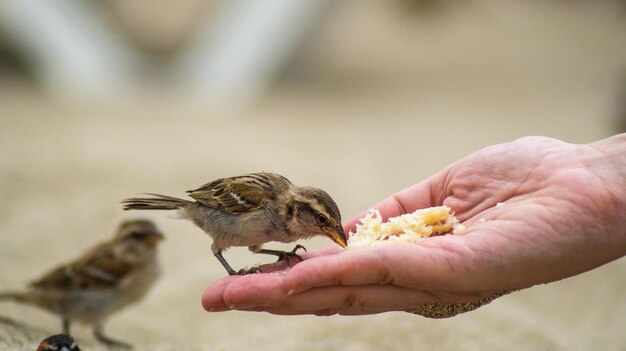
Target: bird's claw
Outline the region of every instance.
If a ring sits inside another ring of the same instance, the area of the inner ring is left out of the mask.
[[[239,275],[243,275],[252,274],[262,273],[262,271],[257,267],[253,267],[249,269],[241,269],[235,274]]]
[[[291,252],[293,254],[295,254],[298,249],[301,249],[305,251],[303,252],[307,252],[307,250],[303,245],[297,244]]]
[[[291,257],[292,257],[296,258],[299,262],[303,261],[302,257],[296,253],[298,249],[301,249],[307,252],[306,248],[303,246],[298,244],[294,247],[292,251],[286,252],[282,252],[278,255],[278,259],[277,262],[281,262],[279,261],[285,260],[288,262]]]

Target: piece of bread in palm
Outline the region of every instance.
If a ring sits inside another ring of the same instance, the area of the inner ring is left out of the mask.
[[[453,214],[450,208],[446,206],[440,206],[417,210],[415,212],[390,218],[384,223],[381,215],[378,210],[374,209],[365,215],[356,226],[356,231],[349,233],[348,248],[361,248],[387,242],[399,242],[416,243],[428,237],[437,235],[448,234],[458,234],[464,230],[463,226]]]

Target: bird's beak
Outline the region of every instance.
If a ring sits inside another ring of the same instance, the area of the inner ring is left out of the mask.
[[[163,234],[159,232],[153,232],[147,239],[148,243],[152,246],[155,246],[161,242],[164,238]]]
[[[323,230],[328,237],[343,248],[347,247],[347,240],[342,226],[338,225],[337,227],[333,228],[328,227],[324,228],[323,229]]]

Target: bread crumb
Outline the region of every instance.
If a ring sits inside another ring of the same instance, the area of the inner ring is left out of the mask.
[[[349,232],[348,248],[360,248],[387,242],[399,242],[416,243],[430,236],[445,234],[458,234],[466,228],[452,215],[450,207],[444,206],[439,206],[418,210],[412,213],[390,218],[387,222],[383,222],[381,214],[377,209],[372,209],[360,220],[360,224],[357,224],[355,233]]]

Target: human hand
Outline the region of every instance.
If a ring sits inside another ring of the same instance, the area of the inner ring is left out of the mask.
[[[389,197],[376,206],[385,218],[432,206],[445,205],[450,206],[467,229],[460,235],[449,235],[428,238],[417,244],[388,243],[367,248],[343,251],[338,248],[327,248],[302,257],[306,259],[288,270],[281,270],[282,266],[262,267],[262,271],[274,270],[274,272],[221,279],[207,289],[202,299],[203,305],[208,311],[241,310],[264,311],[279,314],[360,314],[414,310],[425,304],[438,303],[459,303],[479,300],[503,291],[515,290],[553,281],[581,273],[623,256],[626,252],[626,186],[624,178],[626,171],[626,134],[588,145],[574,145],[547,138],[530,137],[486,148],[465,158],[432,177]],[[346,230],[352,230],[360,216],[346,223]]]

